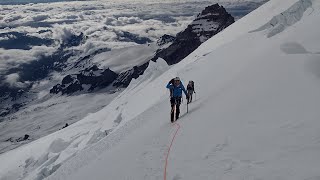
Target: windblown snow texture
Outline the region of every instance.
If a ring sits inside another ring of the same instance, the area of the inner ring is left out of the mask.
[[[0,155],[0,162],[5,164],[0,166],[0,177],[4,179],[68,179],[72,180],[101,179],[163,179],[165,155],[175,130],[168,121],[170,110],[169,93],[165,88],[166,83],[173,77],[180,76],[183,82],[194,80],[197,87],[197,99],[190,105],[189,114],[182,114],[179,123],[181,127],[173,145],[168,160],[167,179],[219,179],[223,180],[242,179],[318,179],[320,162],[319,124],[320,88],[319,47],[320,2],[316,0],[309,1],[312,3],[298,20],[273,36],[267,37],[269,30],[251,32],[267,23],[275,17],[291,8],[298,1],[286,0],[272,0],[205,42],[192,53],[177,64],[169,67],[164,60],[151,61],[144,74],[130,83],[128,87],[107,106],[98,112],[92,114],[60,131],[8,152]]]
[[[149,64],[148,62],[158,52],[169,47],[175,39],[174,35],[187,27],[196,14],[213,3],[205,0],[197,1],[192,0],[182,1],[174,0],[159,2],[152,0],[147,2],[140,0],[132,2],[131,0],[113,1],[99,1],[65,2],[34,0],[11,0],[9,1],[1,1],[0,13],[0,65],[0,154],[35,140],[63,128],[66,123],[71,124],[78,121],[90,113],[95,113],[104,107],[134,79],[142,75]],[[219,0],[235,18],[239,19],[265,2],[265,0],[254,1],[247,1]],[[29,139],[22,141],[15,141],[19,139],[23,139],[25,135],[29,135]],[[91,69],[94,76],[82,72]],[[103,71],[110,72],[105,74],[99,74]],[[96,65],[98,67],[97,71],[93,70]]]

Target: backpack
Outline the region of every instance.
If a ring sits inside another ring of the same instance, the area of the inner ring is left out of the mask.
[[[193,90],[194,91],[194,81],[190,81],[191,82],[191,85],[190,85],[190,83],[188,83],[187,88],[188,90]],[[192,86],[190,87],[190,86]]]

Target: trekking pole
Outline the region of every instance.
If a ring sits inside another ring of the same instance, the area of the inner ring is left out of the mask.
[[[189,103],[187,101],[187,114],[188,112],[188,105]]]
[[[176,102],[174,105],[174,118],[173,116],[174,121],[172,122],[175,122],[177,120],[176,115]]]

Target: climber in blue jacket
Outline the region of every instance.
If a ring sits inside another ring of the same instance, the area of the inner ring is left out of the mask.
[[[182,96],[182,90],[186,96],[187,100],[188,99],[188,95],[186,90],[179,77],[177,77],[175,78],[170,80],[166,87],[167,88],[170,90],[170,94],[171,110],[171,122],[175,121],[174,120],[174,106],[176,109],[176,117],[175,115],[176,121],[179,117],[180,111],[180,107]]]

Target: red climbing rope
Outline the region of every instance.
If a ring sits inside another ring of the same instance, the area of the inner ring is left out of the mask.
[[[170,151],[176,136],[178,131],[179,131],[180,127],[181,126],[177,123],[173,124],[177,126],[177,128],[172,139],[166,155],[165,165],[164,172],[164,180],[166,180],[167,171],[168,159]]]

